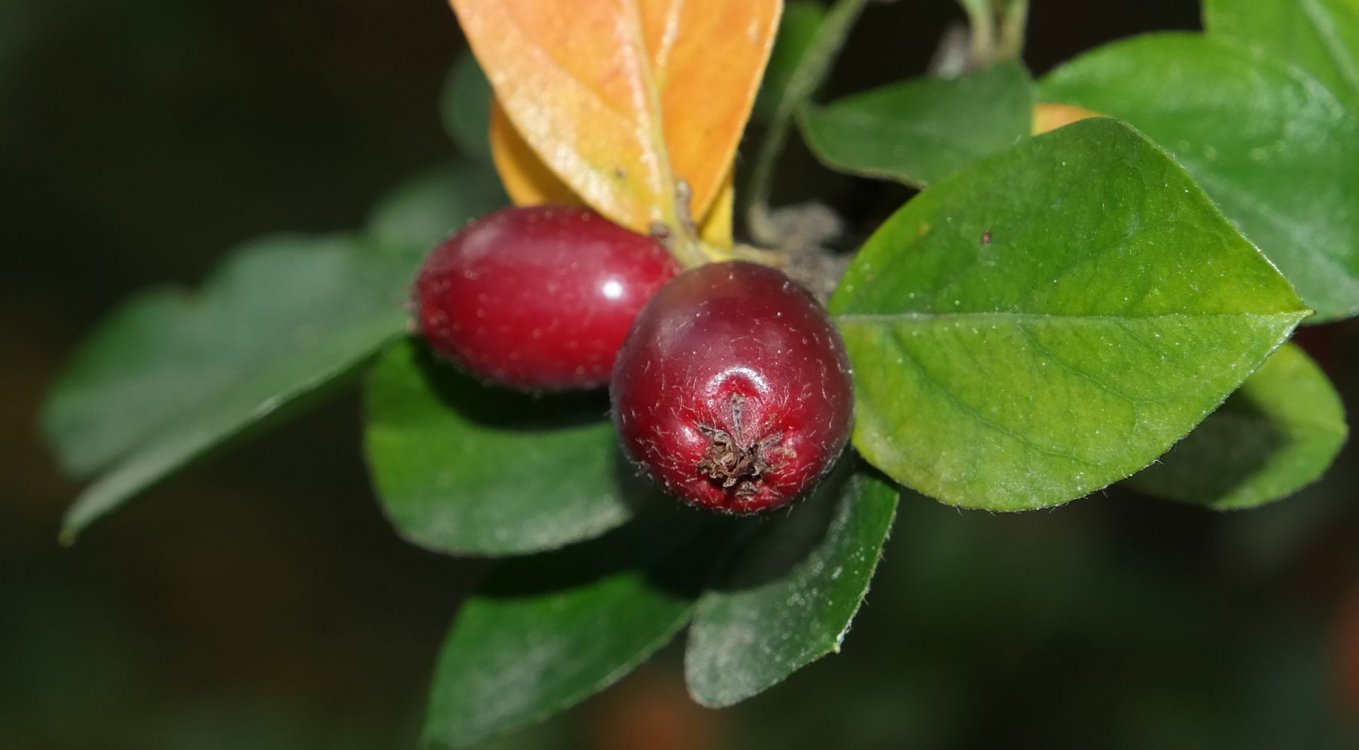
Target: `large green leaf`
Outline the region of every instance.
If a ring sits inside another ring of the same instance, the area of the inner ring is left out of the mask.
[[[438,660],[425,727],[425,742],[435,747],[462,747],[543,718],[572,705],[620,679],[673,637],[688,619],[715,552],[714,546],[724,535],[707,528],[686,512],[629,525],[597,540],[547,554],[503,562],[460,611]]]
[[[900,83],[843,99],[823,107],[804,110],[801,120],[802,132],[816,155],[830,167],[853,174],[889,178],[918,187],[930,184],[984,156],[1001,151],[1031,132],[1034,105],[1031,81],[1022,65],[1008,61],[955,79],[924,78]]]
[[[727,560],[697,606],[686,652],[686,672],[690,691],[700,703],[714,707],[729,706],[765,690],[826,653],[837,652],[867,591],[895,514],[898,494],[895,488],[873,474],[846,469],[790,514],[768,521],[740,551]]]
[[[440,552],[491,555],[516,554],[553,548],[598,535],[628,520],[636,504],[666,502],[621,458],[603,394],[537,397],[483,386],[456,371],[451,365],[432,359],[425,348],[412,343],[390,348],[371,374],[367,389],[366,449],[370,468],[383,508],[400,534],[414,543]]]
[[[863,247],[830,305],[848,344],[856,375],[857,415],[854,443],[869,461],[900,482],[950,504],[1008,511],[1047,507],[1084,495],[1145,467],[1206,416],[1278,347],[1307,312],[1285,279],[1225,219],[1178,165],[1145,139],[1119,123],[1099,117],[1030,140],[967,169],[919,195],[885,223]]]
[[[54,389],[43,415],[43,431],[70,473],[81,477],[107,470],[70,508],[63,533],[69,538],[93,521],[178,469],[304,403],[407,328],[408,286],[418,264],[433,244],[474,217],[504,204],[505,199],[489,166],[463,163],[431,172],[399,187],[374,213],[366,237],[276,237],[257,241],[240,250],[195,297],[169,287],[143,293],[115,312],[91,336]]]
[[[169,474],[346,373],[406,327],[406,288],[414,266],[408,255],[386,251],[352,238],[278,237],[257,242],[235,255],[210,279],[201,293],[191,296],[175,289],[152,290],[134,298],[97,329],[55,386],[43,415],[43,431],[69,471],[82,476],[105,470],[67,512],[63,533],[67,538]]]
[[[1279,266],[1322,321],[1359,313],[1359,137],[1359,118],[1314,78],[1295,67],[1258,55],[1238,43],[1188,34],[1157,34],[1108,45],[1066,64],[1041,81],[1042,99],[1074,104],[1126,120],[1171,152],[1236,224]]]
[[[1236,39],[1275,59],[1293,63],[1305,69],[1347,102],[1352,111],[1359,111],[1359,0],[1204,0],[1204,24],[1211,35]]]
[[[1129,479],[1128,484],[1145,493],[1220,510],[1250,508],[1288,496],[1319,478],[1329,467],[1346,440],[1347,432],[1343,404],[1324,373],[1299,347],[1288,345],[1278,350],[1244,385],[1187,437],[1151,467]]]

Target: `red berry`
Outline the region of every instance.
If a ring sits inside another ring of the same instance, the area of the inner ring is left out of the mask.
[[[610,390],[613,416],[625,453],[657,482],[689,504],[732,513],[752,513],[781,507],[807,494],[828,472],[846,445],[852,421],[853,388],[846,348],[823,308],[804,290],[779,271],[751,263],[733,262],[702,266],[682,274],[656,294],[638,317],[616,363]]]
[[[587,208],[537,206],[505,209],[482,218],[437,247],[424,264],[414,287],[419,329],[434,350],[484,380],[526,390],[560,390],[601,386],[607,382],[615,359],[633,320],[646,301],[681,269],[661,243],[615,225]]]

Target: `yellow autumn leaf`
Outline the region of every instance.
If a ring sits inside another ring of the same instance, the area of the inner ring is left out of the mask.
[[[509,196],[518,205],[557,204],[581,204],[585,203],[542,162],[508,120],[499,104],[493,101],[490,124],[490,143],[494,163]],[[730,247],[733,241],[732,218],[734,206],[733,170],[729,168],[719,193],[706,214],[698,223],[699,234],[702,240],[712,246],[723,248]]]
[[[1045,103],[1036,105],[1034,109],[1032,131],[1034,135],[1039,135],[1091,117],[1100,117],[1099,113],[1074,105]]]
[[[611,219],[638,232],[649,232],[657,222],[679,230],[686,210],[730,234],[730,214],[710,213],[710,206],[730,201],[731,165],[768,57],[782,4],[779,0],[450,0],[465,33],[489,79],[511,129],[502,128],[496,162],[511,195],[562,196],[545,174]],[[685,209],[677,205],[680,180],[688,186],[692,201]],[[523,155],[534,155],[547,169],[542,171]]]
[[[557,204],[578,204],[584,202],[540,160],[529,145],[507,119],[498,102],[492,102],[489,139],[494,163],[509,197],[518,205]]]
[[[734,165],[729,165],[725,178],[715,200],[709,207],[707,213],[699,223],[699,235],[708,244],[723,248],[730,247],[733,242],[734,180]]]

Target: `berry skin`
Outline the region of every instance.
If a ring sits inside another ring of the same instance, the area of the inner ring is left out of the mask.
[[[852,423],[853,389],[849,360],[842,340],[822,307],[803,289],[777,270],[744,261],[701,266],[683,273],[656,294],[640,314],[617,360],[610,389],[613,418],[625,453],[656,482],[688,504],[734,514],[748,514],[782,507],[809,493],[831,468],[845,447]]]
[[[608,381],[612,366],[632,322],[647,300],[681,269],[659,241],[627,230],[584,207],[537,206],[510,208],[487,215],[435,248],[421,270],[413,290],[419,330],[433,350],[485,381],[529,391],[555,391],[603,386]]]

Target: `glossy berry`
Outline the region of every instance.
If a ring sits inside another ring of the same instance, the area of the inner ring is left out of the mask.
[[[853,403],[852,377],[844,343],[822,307],[804,290],[779,271],[751,263],[737,262],[702,266],[681,274],[652,299],[637,318],[616,364],[610,388],[613,416],[625,453],[654,480],[688,504],[742,515],[781,507],[807,494],[828,472],[844,448],[851,428]]]
[[[587,208],[537,206],[504,209],[481,219],[437,247],[423,265],[414,292],[419,330],[434,350],[485,381],[527,390],[562,390],[604,385],[631,324],[646,301],[681,269],[660,242],[619,227]]]

